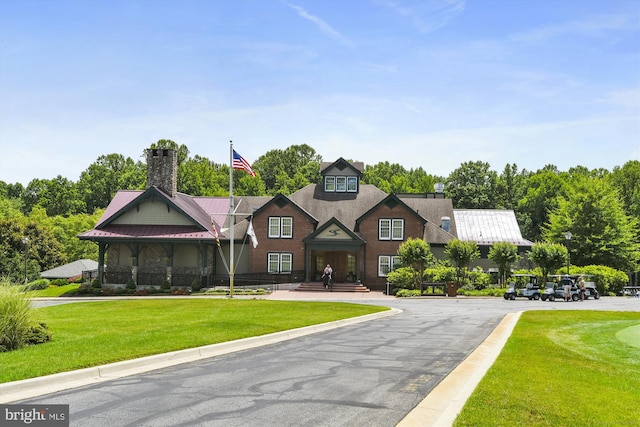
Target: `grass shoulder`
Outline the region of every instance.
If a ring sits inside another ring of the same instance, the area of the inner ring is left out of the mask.
[[[523,314],[503,350],[465,405],[455,422],[455,427],[484,425],[499,426],[525,425],[530,426],[556,426],[637,425],[637,400],[640,393],[640,348],[630,344],[639,339],[640,313],[633,312],[583,311],[528,311]]]

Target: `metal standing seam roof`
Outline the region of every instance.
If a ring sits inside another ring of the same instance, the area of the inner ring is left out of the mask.
[[[474,241],[479,244],[488,245],[498,242],[508,242],[520,246],[530,246],[534,243],[522,237],[520,230],[514,211],[510,210],[465,209],[454,209],[454,214],[458,238],[464,241]]]

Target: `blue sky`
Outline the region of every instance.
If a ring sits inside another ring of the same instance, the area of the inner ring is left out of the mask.
[[[578,165],[609,169],[640,158],[640,0],[227,0],[129,0],[0,0],[0,181],[27,184],[33,178],[53,179],[58,175],[73,180],[101,155],[117,153],[139,160],[144,149],[160,139],[171,139],[188,147],[191,155],[200,155],[220,163],[229,163],[229,143],[250,162],[270,150],[308,143],[328,162],[342,157],[371,164],[387,161],[445,177],[466,161],[485,161],[500,173],[507,163],[516,163],[520,169],[536,170],[552,163],[562,170]]]

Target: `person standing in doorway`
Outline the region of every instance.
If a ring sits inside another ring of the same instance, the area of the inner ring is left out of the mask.
[[[323,277],[323,283],[325,288],[328,288],[330,284],[332,273],[332,269],[330,265],[328,263],[323,272],[322,279]]]

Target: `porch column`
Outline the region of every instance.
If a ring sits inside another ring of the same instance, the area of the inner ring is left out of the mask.
[[[208,273],[207,275],[208,269],[208,245],[202,242],[199,246],[199,250],[201,255],[200,284],[201,287],[208,287]]]
[[[172,266],[173,262],[174,248],[173,244],[170,244],[165,246],[166,255],[165,262],[166,270],[165,279],[168,284],[173,285],[172,280]]]
[[[131,277],[133,281],[136,286],[138,285],[138,277],[139,247],[136,243],[135,245],[130,245],[131,255]]]
[[[104,261],[106,249],[106,243],[100,241],[99,246],[98,267],[98,281],[101,286],[104,282]]]

